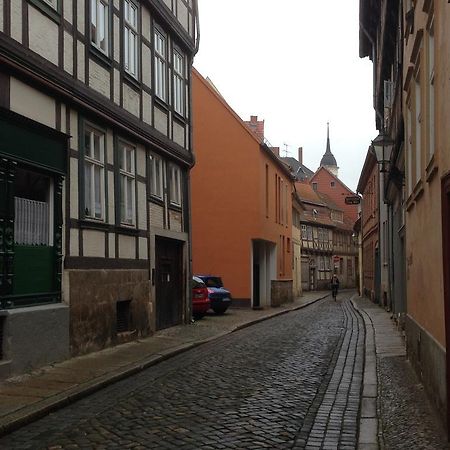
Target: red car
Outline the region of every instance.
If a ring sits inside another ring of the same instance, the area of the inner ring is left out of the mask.
[[[208,289],[203,281],[194,275],[192,283],[192,310],[193,318],[197,320],[202,318],[210,308],[210,301],[208,293]]]

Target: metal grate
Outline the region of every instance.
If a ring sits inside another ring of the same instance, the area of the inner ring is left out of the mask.
[[[130,331],[131,325],[131,311],[130,306],[131,300],[127,300],[123,301],[118,301],[116,304],[116,310],[117,324],[116,328],[118,334],[123,332]]]

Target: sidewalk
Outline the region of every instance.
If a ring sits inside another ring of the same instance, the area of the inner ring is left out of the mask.
[[[129,376],[179,353],[256,323],[304,307],[329,295],[328,291],[306,293],[292,303],[273,308],[258,310],[230,308],[224,316],[209,315],[189,325],[182,325],[159,331],[150,337],[72,359],[39,369],[30,374],[12,378],[0,383],[0,436],[31,422],[119,380]]]
[[[364,298],[353,296],[353,303],[363,317],[366,327],[365,364],[360,424],[359,449],[371,450],[380,449],[401,449],[424,448],[443,449],[448,447],[442,427],[436,414],[429,402],[421,385],[407,359],[404,338],[391,319],[390,314],[381,307]]]

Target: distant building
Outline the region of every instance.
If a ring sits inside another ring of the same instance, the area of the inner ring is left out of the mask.
[[[311,178],[314,174],[314,172],[308,168],[303,164],[303,148],[299,146],[298,151],[298,159],[291,157],[283,157],[281,158],[290,168],[296,181],[305,181]]]

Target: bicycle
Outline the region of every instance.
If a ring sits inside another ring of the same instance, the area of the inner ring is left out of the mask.
[[[332,290],[332,296],[334,300],[335,301],[336,301],[338,292],[338,290],[337,285],[335,288],[333,285]]]

